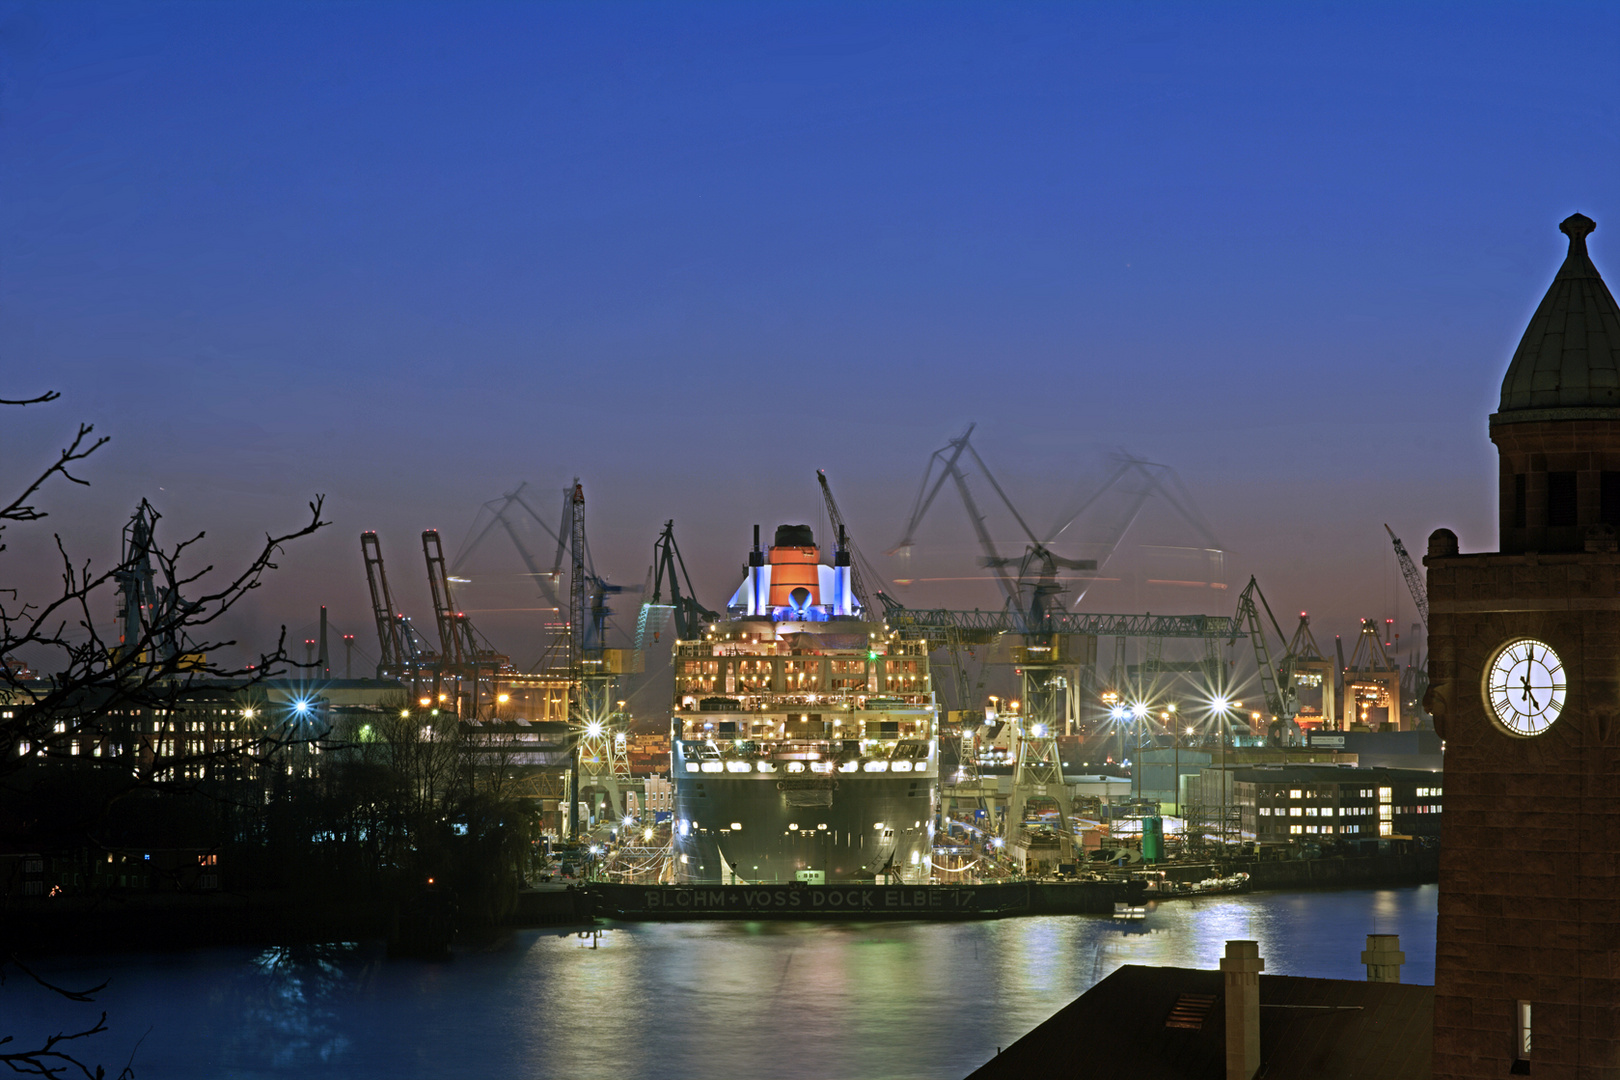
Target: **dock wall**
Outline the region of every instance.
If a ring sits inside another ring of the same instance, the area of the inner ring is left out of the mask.
[[[1231,870],[1249,873],[1251,888],[1272,890],[1302,888],[1421,884],[1438,882],[1439,849],[1428,849],[1409,853],[1358,857],[1327,857],[1305,860],[1271,860],[1239,861],[1231,864]]]

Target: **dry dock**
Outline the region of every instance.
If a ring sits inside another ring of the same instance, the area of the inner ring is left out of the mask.
[[[973,885],[805,885],[633,885],[598,882],[587,887],[596,900],[596,914],[608,918],[650,920],[740,918],[751,919],[945,919],[986,918],[1038,914],[1112,914],[1117,903],[1141,904],[1144,883],[1099,881],[1061,882],[1022,881]]]

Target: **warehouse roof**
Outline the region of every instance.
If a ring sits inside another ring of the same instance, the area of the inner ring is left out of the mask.
[[[1220,971],[1126,965],[973,1073],[968,1080],[1008,1080],[1044,1076],[1146,1080],[1225,1080],[1224,978]],[[1266,1080],[1378,1078],[1382,1080],[1427,1080],[1431,1069],[1433,993],[1432,986],[1264,975],[1259,975],[1261,1070]]]

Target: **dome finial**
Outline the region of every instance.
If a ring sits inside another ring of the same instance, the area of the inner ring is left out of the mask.
[[[1580,213],[1575,213],[1559,224],[1560,231],[1570,237],[1571,253],[1578,250],[1584,253],[1585,249],[1585,238],[1595,230],[1596,225],[1593,220]]]

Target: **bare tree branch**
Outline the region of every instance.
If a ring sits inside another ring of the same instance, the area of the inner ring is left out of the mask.
[[[59,586],[50,597],[36,598],[0,588],[0,729],[0,792],[26,809],[37,775],[82,775],[38,770],[39,765],[72,757],[93,743],[96,755],[119,739],[135,758],[89,774],[97,779],[72,806],[71,822],[42,817],[22,843],[49,841],[58,847],[25,847],[21,850],[97,850],[97,824],[108,822],[115,803],[146,793],[195,793],[202,770],[223,764],[276,775],[282,754],[326,737],[325,730],[282,730],[270,724],[220,742],[184,738],[178,718],[198,693],[250,690],[295,665],[288,655],[285,626],[272,648],[241,669],[211,658],[237,643],[211,631],[273,571],[285,545],[322,529],[323,496],[315,496],[304,523],[286,532],[270,534],[239,570],[221,577],[213,564],[193,565],[202,532],[164,548],[154,536],[144,545],[131,545],[118,564],[103,571],[73,558],[63,537],[55,536],[60,568]],[[69,1027],[20,1047],[14,1035],[0,1035],[0,1063],[22,1076],[104,1078],[105,1069],[80,1061],[84,1041],[107,1031],[105,1012],[95,1023]],[[74,467],[108,442],[83,423],[69,444],[0,509],[0,525],[39,521],[47,512],[36,505],[38,494],[56,477],[84,486]],[[111,598],[137,579],[160,580],[157,605],[125,596],[126,603],[139,605],[115,639],[102,630]],[[81,991],[54,985],[14,958],[0,959],[0,986],[8,966],[66,1001],[88,1005],[106,984]],[[55,391],[25,399],[0,399],[0,406],[42,404],[58,398]],[[37,678],[19,659],[24,654],[46,671]],[[132,1077],[134,1052],[118,1076]]]
[[[88,457],[110,440],[105,436],[86,444],[93,431],[93,425],[81,424],[72,442],[60,452],[56,461],[52,463],[7,504],[0,508],[0,534],[5,529],[5,522],[25,522],[39,520],[47,515],[27,502],[54,476],[59,475],[73,483],[88,486],[88,482],[68,472],[69,466]],[[0,544],[0,552],[6,549]]]
[[[0,399],[0,406],[24,406],[45,403],[56,400],[60,397],[60,393],[56,391],[48,391],[34,398],[13,400],[9,399]]]

